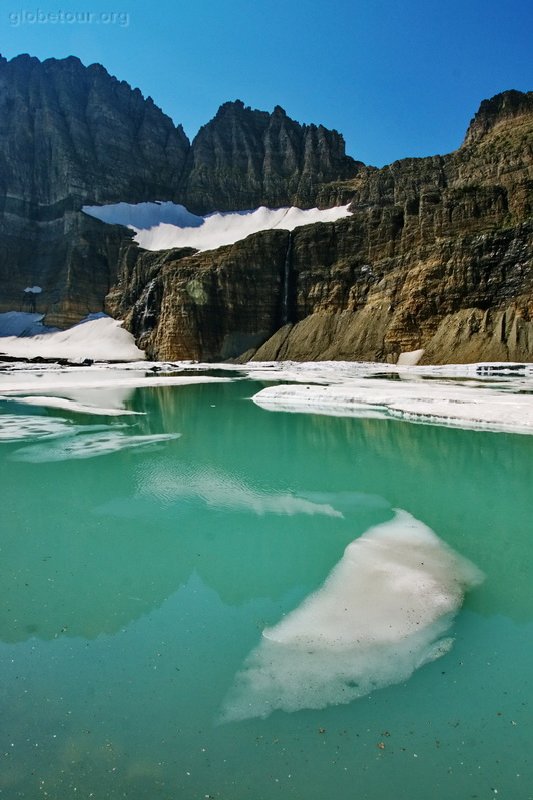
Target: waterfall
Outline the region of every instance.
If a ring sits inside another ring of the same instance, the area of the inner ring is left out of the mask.
[[[282,296],[281,319],[282,325],[286,325],[289,321],[289,315],[290,279],[292,255],[292,234],[289,230],[288,235],[288,244],[285,258],[283,279]]]
[[[139,309],[138,314],[139,336],[151,331],[154,327],[156,319],[156,279],[152,279],[144,289],[136,305]]]

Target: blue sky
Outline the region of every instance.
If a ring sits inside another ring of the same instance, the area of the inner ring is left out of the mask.
[[[193,136],[200,126],[212,118],[221,102],[238,98],[255,108],[270,110],[278,103],[297,121],[321,123],[344,133],[349,154],[371,164],[381,165],[406,156],[421,156],[452,151],[461,143],[467,124],[482,100],[508,88],[533,90],[533,4],[524,0],[397,0],[271,0],[267,3],[260,0],[161,0],[156,7],[136,0],[67,0],[58,3],[5,0],[0,11],[0,51],[8,58],[25,51],[40,58],[76,55],[85,63],[101,62],[112,74],[138,87]],[[91,15],[90,21],[72,21],[76,13]]]

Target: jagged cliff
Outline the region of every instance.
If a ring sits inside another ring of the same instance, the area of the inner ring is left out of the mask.
[[[302,126],[288,118],[279,106],[272,114],[246,108],[240,101],[225,104],[190,144],[182,129],[136,89],[110,76],[100,64],[85,67],[77,58],[40,60],[24,55],[9,61],[0,57],[0,311],[23,308],[25,287],[39,285],[44,292],[30,298],[47,317],[48,324],[71,325],[89,312],[102,310],[104,296],[116,279],[117,253],[126,236],[123,229],[110,230],[79,212],[84,204],[172,199],[198,212],[255,207],[260,204],[312,206],[322,182],[356,175],[359,165],[345,155],[343,137],[320,126]]]
[[[242,356],[260,359],[354,359],[395,360],[402,351],[425,348],[425,362],[533,359],[533,93],[507,92],[481,104],[461,147],[449,156],[402,160],[382,169],[360,168],[354,180],[325,185],[322,193],[351,200],[352,217],[332,223],[312,225],[289,232],[273,231],[255,235],[232,246],[194,255],[170,251],[162,255],[129,249],[124,256],[120,280],[108,301],[111,312],[121,315],[153,358],[222,358]]]
[[[469,128],[463,145],[451,155],[402,160],[382,169],[367,167],[345,155],[343,138],[336,132],[292,121],[279,106],[271,114],[246,108],[240,101],[225,104],[190,144],[184,133],[149,100],[96,65],[85,67],[76,58],[43,61],[24,56],[0,63],[0,311],[20,308],[23,288],[38,284],[44,291],[33,297],[49,324],[67,325],[104,306],[115,316],[122,317],[152,358],[296,358],[394,359],[402,351],[424,348],[427,362],[497,359],[533,360],[532,210],[533,202],[533,94],[508,91],[482,103]],[[127,229],[102,223],[79,212],[83,204],[154,199],[179,201],[195,212],[296,204],[302,207],[350,202],[351,217],[335,222],[256,234],[233,245],[202,253],[184,250],[150,253],[135,246]]]
[[[184,165],[189,146],[186,135],[149,100],[109,75],[99,64],[85,68],[77,58],[43,61],[24,55],[9,61],[0,58],[0,311],[23,307],[24,287],[39,285],[44,291],[36,297],[37,309],[47,313],[47,323],[65,325],[78,321],[85,313],[101,310],[103,297],[115,279],[119,243],[125,238],[123,229],[108,229],[80,213],[81,205],[90,202],[110,202],[127,198],[133,202],[161,196],[170,198]]]
[[[196,213],[205,213],[213,210],[226,211],[254,208],[263,205],[275,208],[294,205],[303,208],[314,207],[323,184],[354,176],[363,164],[345,156],[345,144],[341,135],[322,126],[302,125],[289,118],[281,106],[276,106],[272,114],[247,107],[240,101],[223,104],[212,121],[200,129],[192,144],[180,192],[183,204]]]

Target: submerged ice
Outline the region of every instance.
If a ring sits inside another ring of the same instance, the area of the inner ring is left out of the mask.
[[[0,441],[7,442],[27,439],[44,438],[50,438],[60,436],[64,436],[70,433],[74,430],[73,426],[66,420],[59,418],[55,418],[33,415],[24,415],[4,413],[0,415]]]
[[[145,435],[134,435],[121,431],[104,430],[103,432],[93,433],[84,432],[74,436],[22,448],[14,452],[11,456],[11,460],[33,463],[42,463],[62,461],[73,459],[82,459],[105,455],[127,449],[157,445],[181,437],[180,433]]]
[[[373,527],[347,547],[343,556],[320,589],[311,595],[276,625],[264,630],[261,642],[245,661],[223,705],[222,720],[228,721],[267,716],[275,710],[294,711],[350,702],[375,690],[408,679],[416,669],[446,653],[453,641],[445,635],[462,603],[465,592],[481,582],[483,576],[473,564],[452,550],[430,528],[400,509],[392,521]]]

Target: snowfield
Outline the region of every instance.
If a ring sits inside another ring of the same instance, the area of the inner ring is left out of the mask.
[[[87,214],[107,223],[127,226],[135,232],[135,240],[142,248],[153,251],[189,247],[201,251],[206,251],[237,242],[254,233],[267,230],[278,229],[291,231],[298,227],[319,222],[330,222],[350,216],[347,205],[324,209],[300,209],[296,207],[273,209],[262,207],[252,210],[229,212],[216,212],[203,216],[194,215],[183,206],[169,202],[132,204],[122,203],[101,206],[85,206],[81,209]]]

